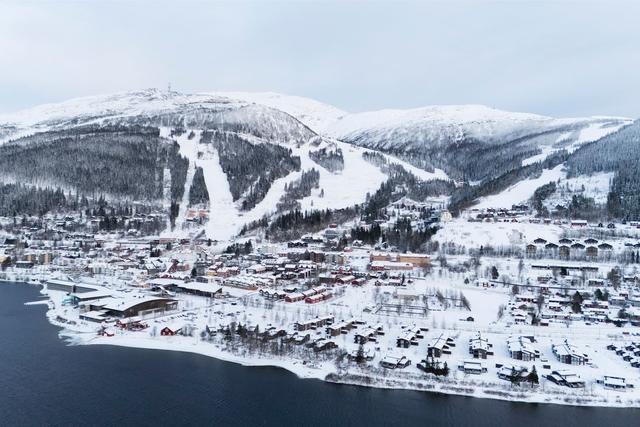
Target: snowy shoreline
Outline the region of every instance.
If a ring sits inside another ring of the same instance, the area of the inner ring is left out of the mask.
[[[338,373],[328,367],[334,363],[325,363],[321,366],[316,366],[292,359],[282,359],[271,357],[243,357],[220,349],[214,345],[184,337],[158,338],[121,336],[101,337],[86,333],[77,333],[64,328],[60,333],[60,337],[68,339],[68,343],[74,345],[105,345],[152,350],[173,351],[192,353],[248,367],[272,367],[287,370],[301,379],[314,379],[337,384],[393,390],[403,390],[505,401],[528,404],[552,404],[587,407],[603,407],[636,409],[640,408],[640,400],[622,399],[616,396],[607,396],[575,392],[550,393],[526,388],[505,390],[499,387],[483,386],[475,381],[441,381],[413,375],[406,378],[398,377],[370,377],[360,370],[353,372]],[[63,327],[55,323],[50,320],[53,325]]]
[[[247,349],[242,347],[229,351],[229,346],[223,342],[212,343],[201,339],[198,333],[193,336],[158,336],[155,332],[145,331],[136,332],[116,330],[113,336],[98,336],[94,325],[85,323],[71,324],[59,320],[60,314],[66,317],[54,295],[41,288],[42,295],[53,299],[48,300],[49,305],[46,315],[49,323],[60,328],[59,336],[71,345],[108,345],[155,350],[188,352],[246,366],[274,367],[284,369],[303,379],[315,379],[340,384],[389,389],[398,389],[499,400],[522,403],[545,403],[589,407],[640,408],[640,400],[635,392],[618,392],[609,390],[579,389],[556,389],[542,385],[535,388],[511,386],[507,381],[472,377],[459,378],[455,371],[452,377],[443,379],[416,372],[409,373],[401,370],[388,371],[369,364],[364,370],[356,365],[340,366],[333,360],[321,360],[311,363],[304,363],[301,359],[289,356],[247,354]],[[24,305],[42,305],[45,301],[35,301]]]

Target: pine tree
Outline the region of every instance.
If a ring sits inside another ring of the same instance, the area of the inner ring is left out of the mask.
[[[529,373],[526,380],[532,384],[537,384],[539,383],[539,379],[535,365],[532,368],[531,372]]]

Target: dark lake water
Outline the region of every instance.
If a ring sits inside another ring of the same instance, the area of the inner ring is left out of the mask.
[[[380,390],[331,384],[313,380],[302,380],[282,369],[245,367],[193,354],[102,346],[68,346],[58,338],[58,329],[48,323],[44,315],[46,306],[25,306],[24,302],[39,299],[38,288],[29,285],[0,283],[0,426],[89,425],[93,426],[194,425],[239,426],[471,426],[475,427],[505,425],[517,427],[540,426],[584,427],[589,426],[640,426],[640,410],[630,410],[522,404],[397,390]]]

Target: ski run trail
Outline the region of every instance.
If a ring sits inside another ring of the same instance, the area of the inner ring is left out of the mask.
[[[175,230],[179,232],[183,227],[189,205],[190,195],[190,189],[191,189],[196,170],[196,164],[198,157],[198,146],[201,136],[201,131],[194,131],[195,136],[190,139],[188,136],[192,131],[187,131],[179,137],[175,139],[179,146],[181,155],[189,160],[182,199],[180,203],[178,216],[177,216],[175,224]]]
[[[202,167],[205,184],[209,195],[210,203],[209,220],[205,227],[206,234],[209,238],[220,241],[224,241],[231,240],[238,232],[242,224],[240,221],[240,214],[234,203],[227,178],[220,163],[218,153],[219,152],[210,145],[205,147],[201,158],[197,160],[197,165]]]
[[[240,221],[242,216],[233,200],[226,175],[221,167],[217,150],[211,145],[200,144],[202,130],[187,129],[184,134],[174,139],[179,145],[181,155],[187,158],[189,162],[182,199],[175,225],[174,234],[178,235],[183,234],[183,227],[189,205],[190,191],[197,168],[201,167],[210,202],[209,210],[210,214],[205,230],[207,237],[219,241],[229,241],[238,233],[244,222]],[[188,135],[193,131],[195,136],[189,139]]]
[[[170,137],[170,128],[161,128],[162,136],[175,140],[180,148],[180,152],[189,162],[184,189],[174,230],[168,234],[177,236],[185,234],[184,226],[189,204],[189,196],[195,173],[198,167],[202,167],[205,184],[209,195],[209,220],[204,229],[207,237],[219,242],[230,242],[240,231],[244,225],[276,212],[277,203],[285,192],[285,186],[290,185],[301,178],[303,172],[315,169],[320,173],[319,187],[312,190],[310,195],[299,200],[302,210],[323,209],[337,209],[349,207],[365,202],[368,194],[374,194],[388,177],[379,168],[365,160],[362,154],[371,150],[332,140],[331,143],[342,150],[344,161],[343,171],[331,172],[313,161],[308,152],[314,150],[308,142],[298,147],[284,144],[292,150],[292,156],[299,156],[301,161],[300,171],[293,172],[274,181],[263,199],[255,207],[248,211],[241,211],[239,202],[234,202],[227,177],[221,166],[218,151],[211,144],[200,144],[202,130],[188,129],[179,137]],[[433,172],[427,172],[392,156],[384,155],[388,162],[398,164],[421,179],[425,180],[440,179],[450,179],[443,171],[437,169]],[[272,143],[247,135],[246,140],[253,144]],[[195,135],[189,139],[192,130]]]

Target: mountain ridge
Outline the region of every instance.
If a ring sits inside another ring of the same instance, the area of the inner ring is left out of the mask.
[[[441,125],[495,123],[507,121],[517,123],[558,121],[564,125],[578,122],[610,120],[629,121],[627,117],[604,116],[556,118],[537,114],[506,111],[479,104],[434,105],[405,109],[385,109],[352,113],[310,98],[273,92],[207,92],[185,93],[150,88],[136,91],[125,91],[116,93],[73,98],[62,102],[43,104],[9,113],[0,114],[0,125],[29,126],[73,117],[90,115],[103,116],[146,114],[164,111],[173,108],[202,107],[221,108],[226,104],[231,107],[252,104],[256,104],[282,111],[296,118],[316,132],[325,136],[340,138],[358,131],[358,126],[376,129],[428,121]]]
[[[614,134],[630,123],[630,119],[613,117],[570,118],[560,119],[526,113],[512,113],[480,105],[432,106],[414,109],[351,113],[311,99],[268,92],[216,92],[189,94],[151,89],[72,99],[58,104],[46,104],[0,117],[0,162],[3,166],[0,185],[18,182],[41,189],[42,183],[76,193],[74,197],[142,205],[170,213],[172,227],[183,227],[188,206],[206,205],[216,219],[205,228],[209,237],[231,239],[244,225],[293,210],[348,209],[367,203],[389,200],[399,194],[412,194],[416,197],[451,196],[456,206],[471,206],[478,198],[500,193],[522,181],[545,180],[547,170],[560,168],[584,146]],[[16,202],[26,190],[6,187]],[[49,202],[43,209],[56,208]],[[523,200],[532,195],[523,193]]]

